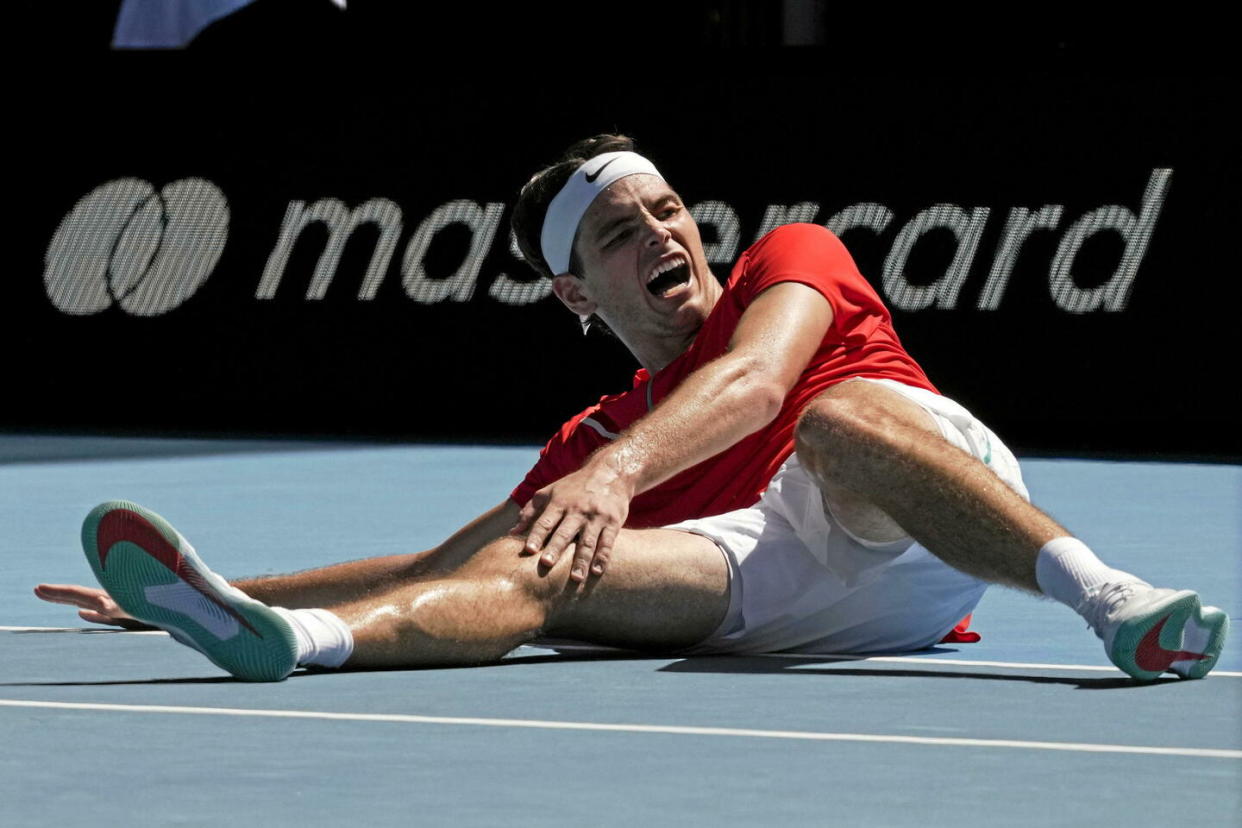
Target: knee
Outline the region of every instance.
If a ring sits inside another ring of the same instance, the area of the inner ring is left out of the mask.
[[[866,451],[891,440],[895,421],[881,405],[865,398],[845,393],[838,394],[828,393],[814,400],[802,413],[795,428],[795,447],[801,462],[814,473],[823,477],[833,477],[859,460]]]
[[[460,572],[473,579],[485,579],[493,583],[497,590],[509,594],[516,599],[524,598],[540,604],[547,602],[562,591],[564,578],[557,580],[557,570],[565,568],[572,559],[572,547],[552,569],[542,564],[538,556],[530,554],[526,549],[523,537],[505,536],[485,545]]]

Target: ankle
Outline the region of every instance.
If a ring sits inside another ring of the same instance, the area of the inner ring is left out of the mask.
[[[271,608],[291,624],[297,641],[298,649],[297,663],[301,665],[337,668],[343,665],[353,653],[354,643],[352,632],[349,627],[340,617],[325,609],[297,609],[291,610],[281,607]]]
[[[1102,562],[1088,546],[1077,538],[1065,536],[1051,540],[1041,548],[1036,558],[1036,579],[1041,592],[1081,613],[1080,607],[1105,584],[1136,581],[1141,580],[1126,572],[1111,567]]]

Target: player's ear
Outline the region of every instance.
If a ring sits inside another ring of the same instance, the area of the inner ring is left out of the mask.
[[[565,273],[553,277],[552,287],[553,291],[563,304],[579,315],[589,315],[595,312],[597,305],[589,296],[584,282],[572,273]]]

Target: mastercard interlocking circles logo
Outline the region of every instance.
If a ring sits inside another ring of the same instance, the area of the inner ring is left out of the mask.
[[[71,315],[93,315],[115,305],[133,316],[157,316],[180,306],[199,289],[215,268],[228,238],[229,207],[225,196],[212,182],[199,178],[179,179],[157,191],[151,183],[134,177],[110,181],[83,197],[62,221],[48,247],[45,257],[44,283],[49,300],[60,310]]]

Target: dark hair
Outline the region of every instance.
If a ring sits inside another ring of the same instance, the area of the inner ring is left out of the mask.
[[[549,204],[575,171],[588,160],[602,153],[620,151],[634,151],[635,145],[632,139],[624,135],[602,134],[576,142],[568,148],[557,162],[535,174],[520,191],[511,222],[518,245],[526,261],[541,275],[547,278],[555,276],[542,253],[541,238],[543,224]],[[576,253],[571,252],[571,269],[580,276]]]

